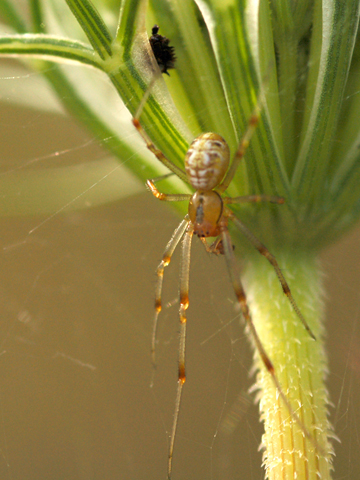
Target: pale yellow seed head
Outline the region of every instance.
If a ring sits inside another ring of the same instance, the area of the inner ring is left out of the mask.
[[[230,159],[230,151],[227,143],[220,135],[213,133],[203,133],[193,140],[187,152],[185,158],[185,169],[190,183],[196,190],[205,191],[211,190],[220,184],[228,168]]]

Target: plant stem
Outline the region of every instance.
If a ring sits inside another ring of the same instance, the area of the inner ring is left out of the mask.
[[[306,438],[275,389],[274,384],[258,355],[255,351],[255,364],[258,371],[255,388],[259,390],[260,409],[265,431],[262,441],[264,449],[264,463],[266,471],[266,478],[273,480],[309,480],[330,480],[332,449],[329,438],[333,433],[327,417],[328,396],[324,383],[327,367],[327,363],[323,343],[323,292],[321,271],[315,254],[303,254],[296,251],[279,253],[277,259],[291,289],[296,302],[317,339],[315,342],[306,331],[294,312],[287,298],[283,293],[273,269],[260,257],[249,264],[245,274],[246,289],[254,323],[260,338],[269,357],[273,363],[278,380],[292,407],[316,442],[315,445]],[[316,444],[320,445],[323,452],[316,448]]]

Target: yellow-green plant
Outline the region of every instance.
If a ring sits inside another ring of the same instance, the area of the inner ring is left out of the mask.
[[[44,74],[67,108],[97,136],[120,161],[136,153],[138,160],[127,165],[141,181],[164,173],[164,167],[144,148],[139,152],[128,135],[132,128],[130,121],[117,126],[104,97],[97,91],[91,69],[97,69],[107,75],[129,111],[135,112],[156,70],[147,40],[151,26],[156,22],[176,48],[177,66],[166,86],[163,79],[158,79],[141,116],[141,123],[157,146],[180,168],[189,142],[202,131],[214,131],[226,138],[233,153],[244,131],[261,89],[266,92],[260,123],[244,160],[228,190],[231,196],[260,193],[284,196],[286,202],[283,206],[265,205],[234,207],[234,211],[275,254],[286,275],[296,301],[317,339],[312,340],[292,310],[278,283],[275,273],[263,258],[249,249],[244,279],[254,322],[262,342],[275,367],[277,377],[287,398],[313,439],[308,440],[278,394],[256,351],[254,355],[258,371],[256,384],[265,431],[263,438],[266,477],[272,479],[330,479],[332,447],[330,441],[332,431],[327,418],[327,397],[324,379],[327,364],[323,343],[323,292],[318,253],[358,221],[360,209],[360,148],[359,95],[360,85],[358,29],[360,3],[356,0],[306,0],[299,2],[284,0],[154,0],[148,5],[146,0],[99,1],[77,0],[28,1],[30,16],[23,16],[13,1],[1,0],[0,15],[9,29],[0,38],[0,57],[16,56]],[[0,210],[1,214],[24,213],[24,205],[18,205],[11,194],[12,187],[25,180],[20,171],[0,183],[3,194]],[[162,187],[165,191],[186,192],[188,187],[174,177],[168,177]],[[84,64],[84,73],[73,78],[65,67],[68,61]],[[27,212],[38,212],[39,205],[34,187],[33,201],[26,205]],[[115,184],[112,198],[132,193]],[[47,68],[54,61],[59,62],[57,68]],[[50,201],[41,211],[53,208]],[[243,242],[239,233],[234,231],[238,242]]]

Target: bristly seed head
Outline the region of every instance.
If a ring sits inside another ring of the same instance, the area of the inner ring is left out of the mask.
[[[207,191],[211,190],[220,184],[228,168],[230,159],[230,151],[227,143],[220,135],[213,133],[203,133],[196,138],[191,144],[185,156],[185,169],[190,183],[196,190]]]

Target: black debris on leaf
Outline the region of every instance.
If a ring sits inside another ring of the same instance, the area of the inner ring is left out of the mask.
[[[170,40],[162,35],[158,34],[159,28],[158,24],[153,26],[152,31],[152,35],[149,40],[152,50],[161,72],[169,75],[168,69],[174,68],[174,64],[176,59],[174,50],[175,50],[173,46],[169,46]]]

